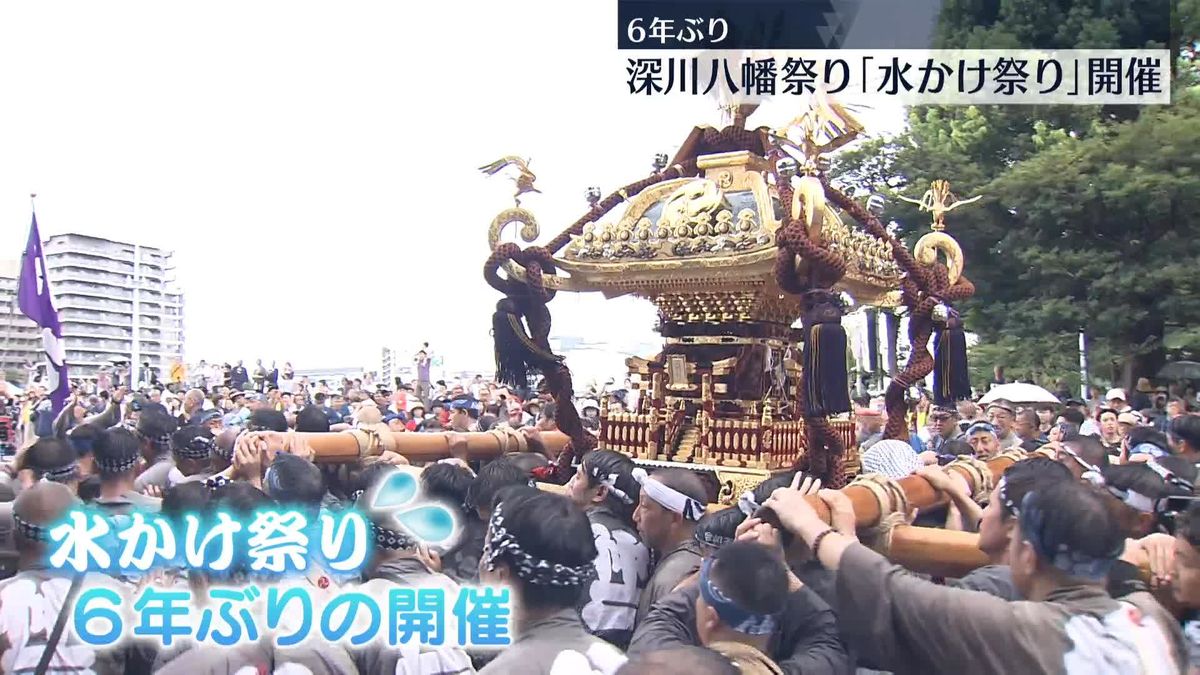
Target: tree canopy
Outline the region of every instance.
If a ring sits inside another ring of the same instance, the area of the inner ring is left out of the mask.
[[[963,247],[976,296],[963,304],[968,328],[982,338],[972,354],[973,382],[982,383],[993,364],[1005,364],[1010,375],[1076,382],[1078,332],[1083,329],[1089,337],[1093,379],[1131,384],[1130,378],[1154,374],[1164,357],[1164,337],[1170,332],[1178,348],[1200,347],[1191,328],[1200,324],[1200,298],[1195,269],[1200,255],[1200,94],[1195,87],[1193,60],[1182,58],[1175,74],[1171,106],[926,106],[910,109],[908,130],[897,138],[875,139],[837,158],[842,183],[855,189],[919,198],[932,179],[945,178],[960,197],[984,194],[984,199],[947,216],[948,229]],[[1169,2],[1121,0],[946,0],[935,33],[937,46],[951,48],[1109,48],[1168,47],[1181,52],[1196,34],[1198,0],[1182,3],[1173,15]],[[910,244],[928,229],[929,218],[907,203],[891,198],[887,213]]]

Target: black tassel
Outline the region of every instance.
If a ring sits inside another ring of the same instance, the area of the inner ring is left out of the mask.
[[[971,391],[967,357],[966,335],[960,319],[952,313],[945,326],[938,329],[935,336],[934,403],[939,406],[952,406],[957,402],[971,397]]]
[[[528,386],[530,367],[528,361],[528,356],[523,337],[524,330],[514,301],[508,298],[498,301],[496,311],[493,315],[493,335],[497,382],[519,389]]]
[[[842,309],[840,299],[826,292],[812,295],[804,323],[807,329],[803,354],[806,401],[805,414],[809,417],[823,417],[849,412],[851,408],[849,393],[849,381],[847,365],[847,338],[845,330],[841,324]]]

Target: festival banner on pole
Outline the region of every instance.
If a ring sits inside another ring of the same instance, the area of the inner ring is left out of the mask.
[[[21,312],[35,322],[41,329],[44,350],[47,363],[47,387],[53,406],[53,411],[56,415],[64,406],[70,390],[60,323],[51,293],[40,236],[35,214],[32,219],[28,240],[22,259],[18,289],[18,301]]]

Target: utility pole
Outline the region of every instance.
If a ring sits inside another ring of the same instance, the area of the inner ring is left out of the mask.
[[[1088,384],[1089,380],[1088,373],[1086,334],[1081,328],[1078,334],[1079,366],[1079,372],[1081,381],[1080,386],[1080,396],[1083,401],[1088,402]]]

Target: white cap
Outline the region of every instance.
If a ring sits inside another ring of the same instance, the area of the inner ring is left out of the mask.
[[[863,452],[859,458],[863,473],[877,473],[882,474],[894,480],[900,479],[913,474],[922,467],[922,462],[912,446],[901,440],[888,439],[879,441]]]
[[[1106,401],[1117,400],[1127,401],[1124,389],[1116,388],[1108,391],[1105,398]]]
[[[1123,412],[1118,415],[1118,424],[1125,424],[1133,426],[1140,426],[1144,424],[1144,419],[1140,413],[1135,411]]]

